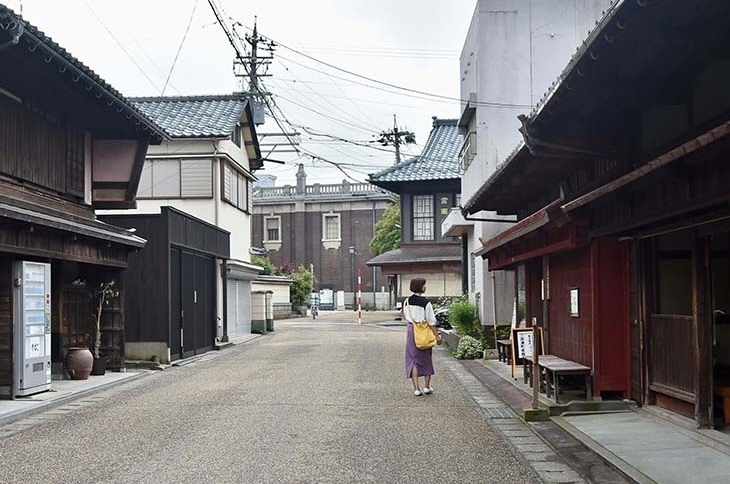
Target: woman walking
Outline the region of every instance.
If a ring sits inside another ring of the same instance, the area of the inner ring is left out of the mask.
[[[406,355],[405,361],[407,378],[411,379],[415,396],[432,394],[431,377],[434,373],[432,358],[432,349],[418,349],[415,343],[414,336],[413,322],[419,322],[426,321],[436,337],[438,345],[442,342],[441,336],[435,326],[436,320],[431,303],[424,297],[426,281],[422,278],[414,278],[410,283],[410,290],[413,294],[404,301],[403,310],[403,317],[407,322]],[[419,377],[424,377],[425,385],[422,389],[419,384]]]

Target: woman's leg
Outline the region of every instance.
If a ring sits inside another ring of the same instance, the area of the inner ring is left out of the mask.
[[[425,380],[425,388],[430,388],[431,384],[430,386],[431,379],[431,375],[426,375],[424,376]]]
[[[420,389],[418,379],[419,378],[417,366],[415,365],[414,365],[411,373],[411,377],[414,391],[416,391]]]

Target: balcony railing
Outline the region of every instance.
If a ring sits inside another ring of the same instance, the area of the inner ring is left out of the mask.
[[[255,190],[254,197],[260,199],[264,199],[288,197],[297,195],[314,196],[327,196],[364,195],[371,195],[386,193],[381,189],[368,183],[353,183],[346,182],[338,184],[319,184],[307,185],[305,188],[305,193],[297,193],[297,187],[288,185],[281,187],[260,187]]]

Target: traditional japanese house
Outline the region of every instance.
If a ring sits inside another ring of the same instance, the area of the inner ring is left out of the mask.
[[[0,5],[0,206],[0,395],[8,398],[48,388],[50,375],[62,377],[64,355],[69,347],[90,347],[96,338],[91,296],[100,283],[113,281],[124,294],[124,274],[129,254],[143,248],[145,241],[126,230],[95,220],[94,208],[133,207],[147,147],[166,138],[164,132],[97,75],[51,39],[4,6]],[[102,318],[101,353],[109,357],[112,369],[124,366],[124,298],[113,298]]]
[[[508,158],[465,206],[468,211],[487,208],[520,216],[520,224],[485,243],[483,251],[496,266],[525,263],[529,299],[546,330],[550,352],[576,356],[594,369],[598,394],[603,390],[602,373],[607,363],[626,384],[615,389],[645,405],[657,405],[694,419],[699,427],[730,424],[730,405],[726,397],[730,375],[730,321],[727,316],[730,305],[730,168],[726,161],[730,144],[730,96],[726,88],[730,78],[730,3],[719,0],[675,2],[625,0],[614,3],[562,74],[559,81],[534,112],[522,119],[525,145]]]
[[[252,104],[244,94],[235,94],[130,98],[134,105],[165,129],[171,138],[149,149],[141,176],[135,209],[97,212],[112,216],[115,224],[139,229],[138,220],[156,220],[160,223],[174,222],[189,215],[188,226],[195,226],[203,239],[192,244],[185,244],[186,237],[176,235],[176,240],[158,236],[158,225],[145,225],[155,242],[168,251],[170,245],[204,251],[214,274],[205,290],[214,309],[193,312],[185,311],[183,330],[189,337],[174,336],[185,343],[181,346],[168,336],[181,331],[175,315],[159,319],[158,309],[143,306],[135,316],[135,323],[140,329],[130,340],[130,357],[145,359],[157,356],[166,361],[169,356],[175,359],[205,351],[215,346],[215,341],[225,342],[251,333],[251,281],[256,278],[261,268],[250,262],[251,239],[252,187],[255,171],[263,167],[254,121]],[[148,263],[134,264],[135,277],[158,278],[160,287],[171,287],[170,297],[171,305],[179,297],[183,305],[204,303],[196,297],[204,280],[197,281],[198,290],[184,284],[179,287],[169,286],[167,273]],[[207,240],[221,237],[212,227],[217,227],[227,234],[225,246]],[[128,295],[128,301],[146,299],[150,292]],[[161,327],[147,332],[144,327],[150,320]],[[174,207],[176,216],[164,214],[163,207]],[[168,264],[182,264],[184,274],[187,258],[183,256],[183,262],[173,260]],[[170,233],[177,234],[178,227],[170,226]],[[195,272],[198,276],[207,275],[207,270]],[[197,337],[191,339],[192,327]],[[157,260],[161,265],[169,262]]]
[[[434,116],[432,129],[421,154],[380,172],[370,175],[370,183],[400,195],[402,232],[400,248],[383,253],[367,261],[367,265],[378,267],[390,277],[391,291],[396,299],[408,296],[408,286],[410,278],[421,277],[426,278],[428,296],[459,296],[465,293],[467,285],[462,271],[463,261],[462,241],[458,237],[442,236],[440,226],[453,207],[458,207],[460,202],[460,167],[458,155],[461,139],[455,119],[439,119]]]

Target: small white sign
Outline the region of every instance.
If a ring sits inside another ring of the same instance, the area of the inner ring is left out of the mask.
[[[518,358],[523,358],[526,356],[532,356],[534,351],[533,344],[533,335],[532,331],[520,331],[516,332],[517,336],[518,350]]]
[[[578,288],[570,288],[570,317],[579,317],[579,292]]]

